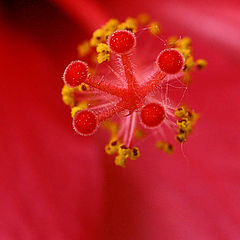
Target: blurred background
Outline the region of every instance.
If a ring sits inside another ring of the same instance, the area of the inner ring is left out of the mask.
[[[108,0],[99,1],[69,0],[5,0],[0,3],[0,140],[0,239],[6,240],[37,239],[75,240],[79,239],[144,240],[150,239],[181,240],[240,239],[240,184],[240,127],[239,96],[240,28],[239,1],[224,1],[150,0],[146,1]],[[103,129],[91,138],[83,138],[76,135],[72,129],[70,111],[61,101],[62,73],[69,62],[78,58],[77,46],[81,41],[90,37],[92,32],[112,17],[122,20],[129,16],[134,18],[140,13],[147,13],[162,24],[163,39],[173,35],[192,37],[194,56],[206,59],[209,63],[205,71],[193,73],[193,82],[189,89],[185,99],[201,116],[193,134],[184,147],[184,155],[180,148],[174,155],[168,156],[158,151],[147,141],[142,150],[141,159],[130,162],[124,170],[113,165],[113,159],[104,153],[104,146],[109,139]]]

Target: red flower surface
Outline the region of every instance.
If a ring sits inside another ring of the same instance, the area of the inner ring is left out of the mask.
[[[180,239],[188,240],[232,239],[240,239],[240,187],[240,183],[239,92],[238,70],[240,66],[239,33],[240,19],[238,11],[240,5],[238,1],[207,1],[190,3],[186,0],[176,1],[172,0],[164,1],[151,0],[147,1],[91,1],[55,0],[54,2],[40,1],[4,1],[1,6],[0,33],[1,64],[0,167],[0,239],[6,240],[19,239],[54,239],[59,240],[74,239],[136,239],[140,240],[153,239]],[[200,118],[190,139],[184,146],[183,152],[179,150],[175,155],[167,156],[156,150],[146,139],[141,156],[136,162],[130,162],[125,169],[115,167],[111,158],[105,155],[104,150],[105,131],[99,130],[96,135],[89,137],[81,137],[73,132],[68,111],[61,101],[62,73],[65,67],[76,55],[76,46],[82,40],[89,37],[91,32],[110,17],[124,18],[128,16],[134,16],[142,12],[147,12],[161,22],[166,37],[173,34],[192,37],[195,56],[208,59],[208,68],[200,74],[194,74],[194,80],[186,96],[186,102],[190,102],[200,114]]]

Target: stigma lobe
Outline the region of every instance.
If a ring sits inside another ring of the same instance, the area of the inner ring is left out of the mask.
[[[78,60],[79,61],[74,61],[69,64],[64,73],[63,78],[64,81],[67,86],[72,87],[76,87],[78,86],[86,80],[88,75],[88,67],[86,63]]]
[[[157,64],[161,71],[166,73],[167,74],[175,74],[179,72],[183,69],[184,63],[184,58],[182,54],[178,51],[175,49],[166,49],[162,51],[161,51],[157,59]]]
[[[140,117],[142,122],[144,126],[151,128],[152,127],[156,127],[160,125],[164,119],[165,117],[165,111],[162,105],[155,103],[151,103],[144,106],[141,111]]]
[[[98,124],[97,118],[95,114],[91,111],[87,110],[83,110],[76,113],[73,120],[73,126],[76,132],[81,135],[86,136],[88,136],[94,134],[97,128]]]
[[[120,30],[122,31],[117,31],[112,34],[109,38],[108,44],[111,50],[119,54],[127,53],[135,47],[136,41],[135,35],[131,32],[126,30]]]

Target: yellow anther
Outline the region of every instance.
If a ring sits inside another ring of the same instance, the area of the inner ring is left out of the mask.
[[[62,99],[65,104],[71,106],[69,107],[73,107],[74,105],[74,99],[73,95],[74,91],[74,88],[71,88],[65,85],[64,85],[62,89]]]
[[[185,57],[185,65],[183,70],[186,71],[191,71],[194,65],[194,61],[192,56],[190,56],[186,59]]]
[[[183,106],[181,108],[180,106],[177,110],[176,108],[175,115],[176,117],[180,118],[184,118],[188,116],[188,112],[186,108]]]
[[[190,133],[192,130],[192,125],[189,119],[187,118],[183,118],[185,119],[179,120],[178,119],[177,124],[180,130],[182,130],[187,133]]]
[[[181,143],[186,141],[187,135],[185,132],[182,131],[180,132],[176,135],[176,140]]]
[[[97,53],[107,52],[108,54],[110,51],[110,50],[107,44],[100,43],[100,45],[99,43],[96,49]]]
[[[178,39],[178,37],[176,36],[171,36],[168,40],[168,46],[171,47],[176,47],[176,43]]]
[[[88,107],[88,103],[85,101],[80,102],[77,106],[76,106],[71,109],[71,114],[73,118],[77,112],[81,110],[89,108]]]
[[[135,138],[140,139],[144,137],[145,136],[145,132],[143,130],[137,129],[136,128],[134,135]]]
[[[112,139],[109,143],[110,144],[106,145],[105,150],[107,154],[111,155],[117,153],[118,153],[119,144],[120,144],[116,139]]]
[[[193,126],[194,125],[195,125],[197,121],[199,118],[199,114],[193,111],[191,112],[189,112],[189,118]]]
[[[119,23],[120,22],[116,19],[110,19],[103,27],[102,29],[105,31],[110,31],[108,30],[112,31],[115,31],[116,30]]]
[[[130,150],[126,145],[122,144],[118,147],[118,151],[119,155],[123,156],[128,157],[130,153]]]
[[[174,43],[168,45],[172,45],[172,47],[175,47],[178,51],[182,53],[185,59],[185,65],[183,70],[186,72],[192,71],[194,64],[195,64],[194,61],[192,54],[191,41],[191,39],[187,37],[183,38],[176,41],[175,42],[176,38],[172,39],[172,43],[173,41]],[[185,79],[185,81],[183,82],[188,82],[189,79]]]
[[[87,41],[85,41],[79,45],[78,46],[78,50],[79,56],[83,58],[83,57],[87,56],[90,52],[91,48],[89,42]]]
[[[150,21],[150,16],[148,14],[142,13],[144,14],[139,14],[137,18],[138,23],[141,25],[145,25],[149,23]]]
[[[101,63],[105,61],[109,61],[110,59],[110,50],[107,44],[101,43],[99,44],[98,45],[96,49],[97,53],[98,53],[97,58],[98,63]]]
[[[157,22],[152,22],[151,24],[150,22],[149,28],[150,32],[154,35],[158,35],[160,32],[160,28],[161,30],[160,24]]]
[[[77,106],[76,106],[71,109],[71,113],[72,119],[74,117],[77,112],[81,110],[81,108]]]
[[[182,49],[190,48],[192,40],[191,42],[191,39],[189,37],[185,37],[181,39],[180,39],[176,42],[176,46]]]
[[[198,114],[193,111],[190,111],[186,106],[182,106],[176,110],[175,115],[177,117],[181,119],[177,121],[178,128],[178,132],[176,136],[176,140],[180,142],[185,142],[187,138],[188,135],[192,132],[193,126],[196,122],[198,118]]]
[[[102,124],[102,126],[110,132],[112,136],[112,138],[115,138],[118,132],[119,127],[117,123],[115,122],[114,122],[107,120],[106,122],[105,120]]]
[[[127,157],[120,155],[119,155],[115,157],[115,161],[114,162],[117,166],[124,167],[125,167]]]
[[[166,142],[159,141],[156,143],[156,147],[161,150],[169,154],[172,154],[174,150],[173,145],[171,144],[166,143]]]
[[[135,19],[133,18],[127,18],[126,21],[118,25],[118,30],[126,30],[130,31],[134,33],[136,33],[137,29],[137,23]]]
[[[109,36],[116,30],[117,30],[118,24],[119,26],[119,21],[116,19],[110,19],[102,28],[102,29],[104,33],[104,42],[106,42]]]
[[[185,48],[176,48],[178,51],[182,53],[185,59],[185,62],[190,56],[191,58],[191,49]]]
[[[90,41],[90,45],[92,46],[96,46],[104,40],[104,31],[101,29],[97,29],[93,34],[93,35]]]
[[[140,153],[139,148],[135,147],[130,149],[129,157],[131,160],[135,160],[140,157]]]
[[[184,82],[182,83],[189,84],[191,81],[191,76],[189,72],[185,72],[182,80]]]
[[[207,61],[203,59],[199,59],[195,62],[195,66],[200,70],[201,70],[205,68],[207,64]]]
[[[89,90],[90,89],[89,85],[85,84],[86,83],[82,83],[78,86],[78,90],[81,92],[84,92]]]

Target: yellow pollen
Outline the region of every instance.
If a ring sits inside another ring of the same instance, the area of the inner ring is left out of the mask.
[[[180,129],[185,132],[188,133],[190,133],[192,130],[192,125],[189,119],[187,118],[183,118],[185,119],[179,120],[178,119],[177,124],[179,128]]]
[[[107,44],[101,43],[99,44],[98,45],[96,49],[97,53],[98,53],[97,58],[98,63],[101,63],[105,61],[109,61],[110,59],[110,50]]]
[[[120,143],[114,138],[105,146],[105,151],[108,155],[112,155],[118,153],[118,151]]]
[[[65,104],[71,106],[69,107],[73,107],[74,105],[74,99],[73,95],[74,91],[74,88],[71,88],[65,85],[64,85],[62,89],[62,99]]]
[[[118,25],[118,30],[126,30],[130,31],[134,33],[136,33],[137,29],[137,21],[133,18],[127,18],[126,21]]]
[[[168,46],[172,48],[175,47],[176,47],[176,42],[178,39],[178,37],[177,36],[173,36],[169,38],[168,41]]]
[[[191,76],[189,72],[185,72],[183,78],[183,83],[188,84],[191,82]]]
[[[150,32],[154,35],[156,35],[160,34],[160,30],[161,28],[159,23],[157,22],[153,22],[149,24],[149,28]]]
[[[139,148],[135,147],[134,148],[130,148],[129,157],[129,159],[134,160],[135,160],[140,157],[140,153]]]
[[[89,85],[85,84],[86,83],[82,83],[78,86],[78,90],[81,92],[84,92],[89,90],[90,89]]]
[[[104,41],[104,31],[101,29],[97,29],[93,34],[92,39],[91,37],[90,44],[91,46],[95,46],[95,47],[100,43]]]
[[[90,53],[91,48],[88,41],[85,41],[79,45],[78,46],[78,52],[80,57],[82,58],[86,56]]]
[[[124,164],[126,164],[126,160],[127,158],[125,156],[119,155],[115,157],[115,162],[114,160],[115,165],[122,167],[123,167],[127,166]]]
[[[124,156],[128,157],[130,152],[130,149],[123,144],[119,146],[118,150],[118,154]]]
[[[148,14],[142,13],[144,14],[139,14],[137,18],[138,23],[141,25],[145,25],[149,23],[150,21],[150,16]]]
[[[176,140],[180,142],[184,142],[187,140],[187,136],[192,132],[193,128],[193,126],[196,122],[199,116],[198,114],[193,111],[190,111],[186,106],[182,106],[175,111],[175,116],[179,118],[179,120],[177,120],[178,131],[176,136]]]
[[[194,61],[192,56],[188,56],[190,57],[185,58],[185,66],[184,71],[191,71],[192,70],[194,65]]]
[[[207,64],[207,61],[203,59],[199,59],[195,62],[195,66],[200,70],[201,70],[205,68]]]
[[[179,118],[183,118],[188,116],[188,112],[186,108],[183,106],[181,107],[179,107],[175,112],[175,116]]]
[[[141,139],[146,135],[144,131],[139,129],[136,129],[134,133],[134,137],[138,139]]]
[[[107,120],[102,123],[102,127],[109,131],[112,137],[112,139],[115,139],[117,135],[119,127],[117,123],[109,120]]]
[[[169,154],[172,154],[174,152],[174,148],[173,148],[172,144],[167,143],[162,141],[158,141],[156,144],[156,147],[161,150]]]
[[[88,104],[87,101],[83,101],[81,102],[76,106],[71,109],[71,113],[72,119],[78,111],[83,110],[88,108]]]
[[[120,22],[116,19],[110,19],[103,27],[102,29],[106,31],[110,31],[108,30],[115,31],[116,30],[119,23]]]
[[[176,136],[176,140],[181,143],[186,141],[187,136],[185,132],[179,132]]]

